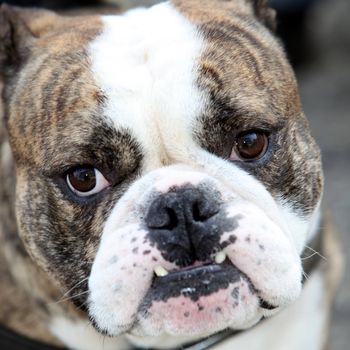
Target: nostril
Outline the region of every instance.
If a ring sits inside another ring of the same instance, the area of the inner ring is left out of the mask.
[[[174,209],[170,208],[166,207],[168,208],[165,208],[167,214],[169,219],[167,225],[165,225],[162,227],[160,228],[164,229],[171,230],[175,229],[178,225],[178,218],[176,213]]]
[[[195,189],[189,189],[185,188],[185,189],[167,193],[156,197],[151,204],[145,219],[148,228],[153,229],[167,230],[170,231],[182,226],[188,230],[190,225],[193,224],[201,226],[214,216],[220,211],[220,202],[212,198],[212,196],[208,196]]]
[[[150,241],[155,244],[165,260],[173,262],[182,267],[192,265],[194,261],[209,261],[212,254],[219,245],[221,229],[222,211],[222,204],[221,195],[206,188],[196,188],[189,185],[181,187],[173,187],[166,193],[155,193],[149,201],[149,207],[146,215],[144,219],[148,229],[147,236]]]
[[[218,213],[219,209],[214,205],[214,207],[213,208],[209,208],[208,204],[203,202],[195,201],[192,206],[192,217],[193,221],[200,222],[204,222],[211,218],[213,216]]]
[[[145,219],[148,227],[152,229],[168,230],[172,230],[176,228],[179,224],[179,219],[177,213],[175,209],[169,206],[157,205],[153,205],[150,209]]]
[[[193,220],[198,222],[202,222],[206,220],[207,220],[207,216],[201,214],[201,213],[198,202],[197,201],[193,203],[192,208],[192,214]]]

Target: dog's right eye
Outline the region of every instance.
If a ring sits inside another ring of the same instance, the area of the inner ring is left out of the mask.
[[[260,131],[249,131],[240,134],[236,137],[232,151],[230,157],[231,160],[235,160],[250,161],[256,160],[262,157],[266,152],[268,148],[269,142],[268,136],[264,132]]]
[[[71,191],[77,195],[81,197],[87,197],[97,193],[101,191],[107,187],[111,185],[102,174],[100,171],[95,168],[91,167],[80,167],[69,171],[66,176],[66,181]]]

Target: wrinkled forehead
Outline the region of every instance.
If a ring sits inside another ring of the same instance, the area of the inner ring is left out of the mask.
[[[284,116],[299,112],[290,108],[298,108],[296,88],[293,76],[280,48],[268,31],[255,20],[248,10],[228,13],[219,9],[201,7],[193,1],[190,6],[179,0],[145,9],[133,10],[121,16],[110,16],[70,19],[56,24],[57,28],[39,42],[33,55],[37,59],[31,60],[18,80],[12,106],[16,118],[11,118],[10,132],[22,135],[14,138],[23,140],[41,134],[31,146],[39,149],[28,151],[28,157],[33,152],[40,153],[39,147],[46,154],[51,148],[54,153],[58,144],[82,144],[96,134],[96,128],[129,130],[150,153],[159,152],[159,145],[154,143],[154,136],[160,133],[165,149],[169,140],[180,140],[190,147],[191,141],[190,130],[201,121],[201,117],[214,109],[239,110],[239,115],[259,115],[276,123]]]
[[[9,86],[7,90],[8,110],[8,130],[13,143],[13,150],[27,160],[33,159],[32,155],[35,154],[39,163],[45,155],[56,152],[54,147],[59,143],[63,143],[69,139],[75,141],[81,139],[81,133],[86,133],[92,125],[96,123],[95,116],[99,114],[99,107],[103,98],[101,89],[96,82],[90,68],[91,64],[88,51],[88,46],[103,30],[103,23],[99,17],[84,17],[70,18],[58,17],[48,33],[37,39],[31,49],[31,53],[25,65]]]
[[[240,4],[228,11],[223,2],[174,1],[170,3],[164,3],[146,10],[134,10],[121,17],[103,17],[103,31],[89,46],[93,74],[107,97],[104,112],[118,126],[132,130],[148,149],[154,154],[154,140],[145,134],[160,134],[164,148],[173,148],[171,144],[167,145],[168,140],[181,140],[191,148],[191,139],[189,131],[200,128],[203,118],[221,118],[226,114],[230,118],[240,118],[263,119],[274,126],[289,118],[300,114],[300,107],[295,80],[282,49],[270,32],[256,20],[245,2],[239,1],[228,3]]]
[[[227,103],[232,109],[250,112],[269,118],[273,115],[280,116],[294,117],[300,113],[300,106],[295,78],[280,42],[271,31],[260,22],[255,16],[249,1],[221,1],[214,4],[210,1],[202,3],[198,0],[189,1],[175,0],[173,2],[177,10],[194,25],[202,40],[202,49],[198,64],[198,77],[199,85],[212,99],[212,103],[222,104]]]

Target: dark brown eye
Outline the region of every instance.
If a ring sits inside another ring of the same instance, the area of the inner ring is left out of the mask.
[[[110,185],[103,175],[97,169],[93,168],[85,167],[80,167],[82,168],[77,168],[67,173],[66,180],[69,187],[73,192],[79,196],[83,197],[89,196],[95,194],[99,192]]]
[[[266,134],[262,132],[254,131],[250,131],[252,132],[247,132],[240,134],[236,137],[232,151],[230,157],[231,160],[255,160],[260,158],[266,153],[268,145],[268,138]]]

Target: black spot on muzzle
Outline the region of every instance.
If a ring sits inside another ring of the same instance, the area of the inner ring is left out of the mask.
[[[181,187],[174,187],[164,194],[158,194],[151,203],[145,219],[145,222],[149,232],[148,239],[161,251],[163,258],[180,266],[184,267],[192,264],[196,261],[208,261],[212,254],[220,250],[220,237],[222,233],[233,230],[239,226],[235,218],[227,218],[227,214],[224,209],[220,194],[203,186],[195,187],[188,185]]]

